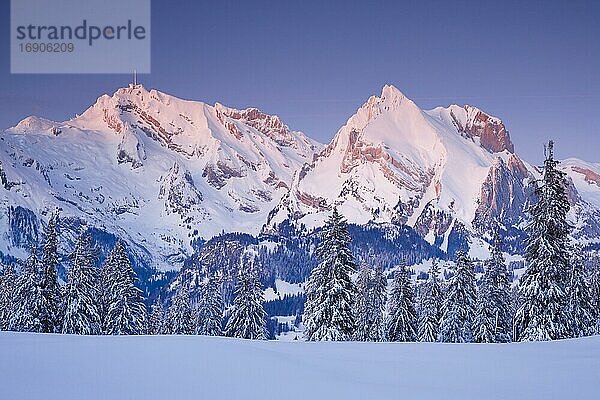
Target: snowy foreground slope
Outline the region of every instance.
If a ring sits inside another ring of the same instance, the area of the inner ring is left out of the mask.
[[[598,375],[600,368],[600,337],[550,342],[507,344],[503,345],[400,343],[322,343],[255,341],[196,336],[86,337],[82,336],[0,333],[0,399],[184,399],[257,399],[274,398],[297,399],[597,399],[599,390]]]

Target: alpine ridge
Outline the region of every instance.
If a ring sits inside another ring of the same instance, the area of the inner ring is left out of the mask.
[[[180,268],[200,243],[222,233],[231,232],[277,234],[285,224],[310,228],[321,227],[335,205],[352,224],[407,225],[431,244],[449,252],[461,246],[470,248],[472,253],[485,252],[488,228],[499,223],[511,252],[518,253],[532,181],[540,177],[538,168],[519,158],[504,122],[471,105],[422,110],[394,86],[386,85],[379,96],[371,96],[344,124],[327,146],[289,128],[280,118],[252,107],[242,110],[180,99],[139,85],[130,85],[110,95],[104,95],[80,115],[63,123],[30,116],[0,134],[0,230],[0,251],[3,258],[25,258],[30,243],[37,242],[49,215],[57,208],[61,209],[61,234],[69,248],[84,225],[110,242],[119,237],[127,242],[138,263],[163,270]],[[573,207],[569,216],[575,228],[574,236],[587,244],[600,242],[600,164],[567,159],[560,166],[570,177],[569,197]]]
[[[328,145],[297,173],[288,192],[269,216],[265,231],[273,231],[282,221],[291,221],[311,227],[320,226],[332,208],[336,205],[352,224],[407,224],[428,241],[448,252],[450,241],[459,241],[476,255],[487,247],[481,240],[490,227],[499,225],[514,251],[519,251],[519,239],[526,216],[524,210],[532,192],[531,183],[540,176],[538,169],[524,161],[517,155],[507,129],[501,120],[475,107],[454,105],[424,111],[393,86],[385,85],[380,96],[371,96],[337,133]],[[572,222],[580,228],[575,234],[579,237],[597,241],[600,233],[595,222],[600,204],[597,197],[598,165],[569,159],[563,167],[571,178]]]
[[[194,241],[209,238],[224,231],[241,231],[257,234],[270,211],[289,187],[293,174],[322,146],[299,132],[290,130],[278,117],[265,114],[256,109],[236,110],[222,106],[182,100],[155,90],[148,91],[139,84],[117,90],[112,96],[104,95],[82,114],[68,121],[56,122],[30,116],[1,134],[0,173],[2,177],[0,227],[5,234],[0,246],[2,254],[22,257],[29,243],[37,241],[41,223],[56,207],[61,209],[61,218],[69,222],[64,228],[67,238],[74,239],[79,226],[86,225],[128,241],[146,264],[166,269],[178,268],[184,259],[192,253]]]

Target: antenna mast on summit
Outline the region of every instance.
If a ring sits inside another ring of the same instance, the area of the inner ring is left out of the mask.
[[[137,71],[138,70],[134,69],[134,86],[137,86]]]

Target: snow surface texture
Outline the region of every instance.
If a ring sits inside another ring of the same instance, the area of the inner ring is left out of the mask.
[[[300,399],[475,399],[562,399],[597,399],[600,364],[600,337],[537,343],[520,343],[497,345],[418,343],[325,343],[254,341],[198,336],[147,336],[129,337],[52,335],[47,334],[0,333],[0,399],[92,399],[258,399],[271,398]]]

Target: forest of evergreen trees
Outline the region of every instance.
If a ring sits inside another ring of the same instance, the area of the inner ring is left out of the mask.
[[[357,249],[344,218],[335,208],[315,243],[314,258],[308,255],[311,247],[289,238],[301,250],[293,265],[307,264],[290,274],[293,281],[303,274],[309,274],[304,294],[290,295],[265,303],[263,297],[265,279],[271,285],[279,274],[266,258],[292,260],[283,250],[268,253],[241,251],[238,259],[227,261],[236,264],[235,288],[228,292],[222,270],[214,269],[201,279],[198,291],[189,287],[190,279],[180,279],[169,299],[157,297],[148,311],[124,242],[118,241],[100,266],[98,253],[89,234],[83,231],[68,259],[66,283],[61,284],[58,275],[58,213],[51,215],[40,246],[32,246],[29,257],[20,268],[10,265],[4,267],[0,279],[0,330],[95,335],[182,334],[222,335],[250,339],[267,339],[286,328],[268,317],[275,315],[296,315],[296,324],[303,325],[305,339],[312,341],[374,341],[473,342],[484,343],[550,340],[600,334],[600,267],[585,268],[581,252],[570,239],[571,227],[566,219],[569,208],[565,174],[557,169],[550,142],[542,179],[535,183],[535,200],[530,207],[525,253],[525,271],[514,287],[503,253],[503,243],[497,229],[491,233],[490,257],[477,267],[464,250],[456,249],[448,279],[441,279],[439,264],[435,259],[427,274],[413,282],[404,261],[414,263],[414,252],[408,257],[397,256],[399,260],[387,277],[388,262],[376,263],[377,258],[366,255],[355,257]],[[393,280],[388,291],[388,277]]]
[[[313,270],[306,286],[307,299],[303,316],[306,339],[314,341],[343,340],[377,341],[472,342],[482,343],[551,340],[583,336],[600,333],[600,268],[596,267],[588,274],[584,269],[580,251],[570,240],[571,227],[566,219],[570,207],[567,195],[565,174],[557,169],[550,141],[542,180],[535,183],[535,201],[529,208],[530,221],[527,227],[527,245],[525,251],[526,271],[512,290],[500,236],[496,230],[493,234],[490,257],[484,264],[482,277],[477,282],[474,263],[462,249],[456,251],[451,273],[447,282],[439,280],[439,266],[434,261],[426,281],[415,288],[403,263],[396,268],[389,298],[381,268],[361,265],[356,282],[350,278],[357,268],[351,249],[347,223],[335,208],[322,233],[322,239],[316,251],[319,263]]]
[[[89,234],[82,233],[68,261],[69,265],[66,284],[60,285],[57,272],[58,260],[58,234],[57,228],[58,214],[53,214],[44,233],[45,240],[41,247],[33,246],[20,274],[12,264],[4,268],[0,277],[0,330],[28,332],[98,335],[179,334],[225,335],[250,339],[268,339],[266,315],[263,305],[263,289],[253,257],[245,257],[239,270],[233,305],[226,310],[222,294],[221,276],[210,276],[202,285],[199,299],[191,300],[189,288],[180,284],[167,309],[159,296],[147,312],[142,292],[136,285],[137,277],[126,251],[124,242],[118,241],[102,265],[97,268],[98,250],[94,246]]]

